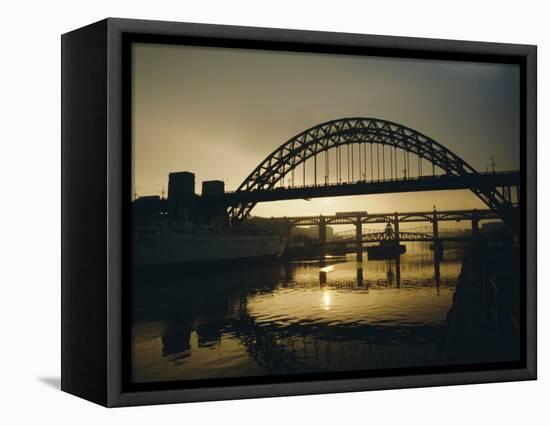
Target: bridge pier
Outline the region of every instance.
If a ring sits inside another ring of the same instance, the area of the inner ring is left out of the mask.
[[[321,215],[319,218],[318,232],[319,236],[320,250],[320,256],[323,260],[326,256],[326,219]]]
[[[479,218],[478,213],[476,209],[475,208],[472,212],[471,226],[472,230],[472,235],[475,241],[477,242],[479,237]]]
[[[399,221],[399,216],[397,212],[395,212],[394,215],[394,227],[395,241],[398,246],[400,244],[400,240]]]
[[[433,232],[434,246],[435,248],[435,243],[439,242],[438,223],[437,212],[435,208],[434,207],[433,214],[432,222],[433,228]]]
[[[434,262],[434,268],[435,282],[437,287],[439,287],[440,281],[440,254],[441,254],[440,250],[442,250],[441,243],[439,239],[438,220],[437,215],[437,211],[434,206],[432,222],[433,228],[433,240]]]
[[[395,258],[396,276],[396,287],[400,288],[401,286],[401,273],[400,256],[398,256]]]
[[[364,281],[363,274],[363,268],[358,268],[357,271],[357,285],[358,287],[362,287],[363,285],[363,279]]]
[[[401,245],[400,244],[400,240],[399,219],[399,215],[396,211],[394,214],[394,227],[395,241],[397,246]],[[395,259],[396,273],[396,285],[399,289],[401,286],[401,274],[400,255],[397,255]]]
[[[362,232],[362,224],[361,217],[357,217],[355,222],[355,228],[356,254],[356,258],[358,262],[362,262],[363,260],[363,253]]]

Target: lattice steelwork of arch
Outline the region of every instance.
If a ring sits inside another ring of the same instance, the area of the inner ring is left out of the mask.
[[[439,143],[424,134],[402,125],[382,119],[381,118],[345,118],[329,121],[310,128],[293,137],[274,151],[242,182],[236,191],[249,191],[273,189],[301,164],[323,152],[343,146],[358,144],[367,144],[394,147],[394,154],[399,150],[416,156],[431,163],[434,176],[436,166],[447,174],[456,176],[477,174],[476,170],[461,158]],[[516,218],[511,204],[497,188],[474,187],[470,188],[486,205],[495,210],[504,221],[515,224]],[[232,222],[237,223],[249,215],[256,203],[248,203],[229,208],[229,215]],[[409,159],[407,154],[406,163]]]

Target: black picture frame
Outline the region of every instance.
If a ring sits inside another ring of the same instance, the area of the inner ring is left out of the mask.
[[[434,386],[536,379],[536,292],[536,210],[537,46],[273,29],[109,18],[63,35],[62,42],[62,390],[108,407],[184,402]],[[473,61],[515,63],[520,64],[521,86],[521,167],[522,177],[521,240],[524,283],[522,290],[523,311],[521,325],[524,335],[522,362],[512,368],[467,366],[449,371],[444,368],[427,374],[418,369],[359,377],[344,373],[321,377],[299,377],[255,381],[237,380],[183,388],[178,382],[163,386],[131,386],[127,383],[129,340],[128,333],[129,269],[128,248],[130,219],[130,113],[128,105],[130,82],[128,71],[131,62],[129,45],[134,41],[327,53]]]

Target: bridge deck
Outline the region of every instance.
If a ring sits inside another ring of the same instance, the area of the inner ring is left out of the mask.
[[[205,201],[229,206],[241,204],[285,200],[342,196],[425,191],[466,189],[487,187],[488,188],[518,186],[520,182],[520,171],[508,171],[510,172],[482,173],[458,176],[452,175],[429,176],[401,179],[347,182],[337,183],[275,188],[244,191],[227,192],[223,194],[209,196]]]
[[[478,220],[496,219],[500,219],[498,215],[495,211],[488,209],[480,209],[478,210],[459,210],[425,211],[407,212],[397,213],[392,212],[384,213],[371,213],[359,212],[347,214],[340,214],[323,216],[312,216],[292,217],[272,218],[275,220],[284,220],[289,221],[296,226],[305,226],[318,225],[322,217],[327,225],[356,224],[357,218],[360,218],[362,224],[383,224],[394,221],[396,213],[400,223],[425,222],[431,222],[435,216],[438,221],[452,221],[456,222],[472,220],[475,216]]]

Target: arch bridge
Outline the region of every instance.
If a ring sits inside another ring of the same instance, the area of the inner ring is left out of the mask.
[[[519,202],[520,175],[518,171],[499,173],[479,173],[463,159],[435,140],[415,130],[397,123],[375,118],[352,117],[329,121],[310,128],[293,137],[276,149],[257,166],[241,184],[235,192],[223,194],[220,199],[229,207],[228,212],[232,223],[237,223],[248,217],[257,202],[302,198],[308,199],[316,197],[450,189],[470,189],[476,195],[508,225],[515,227],[518,221],[516,206]]]

